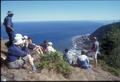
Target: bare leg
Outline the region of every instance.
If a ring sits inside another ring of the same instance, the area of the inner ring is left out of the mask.
[[[30,56],[32,55],[28,55],[30,65],[34,65],[33,60],[34,59]]]
[[[39,48],[40,53],[43,55],[43,52],[41,48]]]
[[[96,69],[97,65],[97,52],[95,52],[94,57],[94,66]]]
[[[97,65],[97,59],[94,58],[94,66],[96,69]]]
[[[36,71],[36,68],[33,61],[34,61],[34,60],[31,55],[28,55],[30,65],[32,66],[33,71]]]

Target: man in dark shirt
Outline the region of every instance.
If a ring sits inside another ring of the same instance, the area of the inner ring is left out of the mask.
[[[14,32],[12,19],[13,15],[14,14],[10,11],[8,11],[8,13],[6,14],[8,14],[4,19],[4,24],[3,22],[4,25],[9,38],[9,43],[10,45],[13,44],[14,37],[14,33],[12,32]]]
[[[39,44],[42,48],[43,53],[44,52],[47,52],[48,42],[48,40],[44,40],[43,43]]]

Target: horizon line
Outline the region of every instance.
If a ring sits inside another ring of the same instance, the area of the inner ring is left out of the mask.
[[[99,20],[37,20],[29,21],[31,20],[19,21],[12,21],[15,22],[50,22],[54,21],[52,22],[57,21],[114,21],[112,22],[116,21],[120,21],[120,19],[113,20],[115,19],[111,20],[101,20],[97,19]],[[3,22],[2,20],[1,22]]]
[[[120,19],[115,19],[117,20],[35,20],[31,21],[29,20],[25,21],[27,20],[23,21],[13,21],[13,23],[17,23],[22,22],[20,23],[25,22],[71,22],[80,21],[93,22],[120,22]],[[3,22],[4,21],[1,21],[1,26]]]

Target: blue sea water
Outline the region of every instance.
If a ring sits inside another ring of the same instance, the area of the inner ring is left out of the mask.
[[[43,42],[45,40],[52,41],[54,45],[54,46],[57,50],[61,50],[62,51],[66,48],[68,48],[72,46],[72,41],[71,39],[75,36],[80,35],[89,34],[93,32],[98,28],[104,24],[104,22],[100,22],[98,21],[94,22],[90,21],[51,21],[49,22],[16,22],[14,23],[14,27],[15,33],[21,33],[22,35],[26,35],[32,38],[34,43],[38,44]],[[8,37],[6,31],[5,33],[5,29],[2,25],[1,28],[2,26],[1,31],[1,36],[3,39],[7,39]]]

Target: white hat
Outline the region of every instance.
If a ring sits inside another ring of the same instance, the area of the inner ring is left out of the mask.
[[[26,41],[23,40],[23,36],[21,34],[17,33],[14,38],[14,44],[19,45],[20,44],[22,44]]]
[[[28,36],[25,35],[24,37],[23,35],[24,39],[28,39]]]
[[[51,42],[47,42],[49,43],[47,44],[52,46],[54,44]]]
[[[15,39],[14,42],[15,45],[19,45],[25,43],[25,41],[21,39]]]
[[[23,34],[18,33],[16,34],[15,35],[15,39],[22,39],[25,38],[21,35]]]
[[[7,13],[8,15],[13,14],[12,11],[8,11]]]

